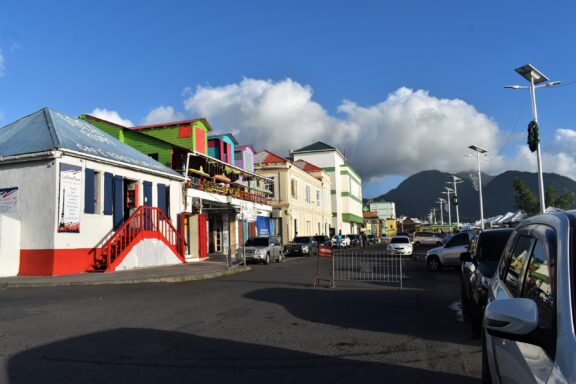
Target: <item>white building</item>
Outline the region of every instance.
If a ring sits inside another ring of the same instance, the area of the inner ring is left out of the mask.
[[[378,219],[382,220],[391,219],[396,219],[395,202],[379,201],[374,202],[370,202],[369,207],[370,211],[377,213]]]
[[[321,168],[330,176],[331,184],[332,216],[332,232],[346,234],[359,233],[364,222],[362,208],[362,181],[360,177],[348,163],[344,155],[337,149],[322,142],[318,142],[291,152],[294,161],[303,160]]]
[[[264,150],[257,153],[254,158],[255,162],[255,172],[266,177],[274,183],[270,184],[270,202],[273,208],[272,217],[275,222],[276,234],[280,236],[284,245],[297,236],[329,235],[332,218],[330,176],[320,168],[307,162],[300,160],[293,163],[268,151]]]
[[[49,109],[43,109],[0,128],[0,276],[31,275],[57,275],[79,273],[91,270],[115,270],[154,265],[173,264],[184,262],[182,237],[176,229],[178,216],[183,210],[182,188],[183,176],[130,147],[118,141],[86,122]]]

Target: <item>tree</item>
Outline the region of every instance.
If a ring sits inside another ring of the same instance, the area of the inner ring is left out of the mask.
[[[537,197],[519,177],[514,179],[514,187],[517,194],[515,197],[516,206],[520,209],[524,210],[529,216],[539,213],[539,209],[540,205]],[[569,192],[561,195],[553,185],[546,188],[545,197],[546,206],[550,206],[565,210],[573,208],[576,203],[573,192]]]
[[[539,211],[539,201],[535,195],[520,178],[516,177],[514,180],[514,188],[517,194],[515,197],[516,206],[520,209],[525,211],[529,216],[537,214]]]
[[[575,205],[576,201],[574,198],[574,193],[570,192],[562,195],[560,195],[554,186],[549,186],[551,187],[546,188],[545,198],[547,206],[550,206],[565,210],[571,209]]]

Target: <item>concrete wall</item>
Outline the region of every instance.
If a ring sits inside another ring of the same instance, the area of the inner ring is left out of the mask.
[[[182,262],[166,244],[160,240],[156,239],[145,239],[136,245],[135,245],[130,252],[117,267],[116,271],[131,269],[135,268],[148,267],[162,265],[170,265],[181,264]]]
[[[15,276],[18,274],[20,261],[20,237],[21,228],[20,221],[12,217],[5,215],[0,215],[0,277],[9,276]]]

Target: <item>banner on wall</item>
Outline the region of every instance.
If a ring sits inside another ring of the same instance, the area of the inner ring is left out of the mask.
[[[271,235],[270,228],[270,219],[266,217],[258,216],[256,218],[256,224],[257,232],[258,236],[269,236]]]
[[[81,167],[67,164],[60,164],[59,192],[58,228],[58,232],[65,232],[80,233],[80,206],[81,201],[82,171]]]
[[[4,188],[0,189],[0,214],[5,213],[16,213],[18,210],[18,187],[13,187],[9,188]]]

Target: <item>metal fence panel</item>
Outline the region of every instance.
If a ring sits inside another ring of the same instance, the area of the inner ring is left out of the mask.
[[[402,290],[403,270],[403,260],[401,254],[382,251],[343,250],[334,252],[334,281],[376,282],[399,283]]]

